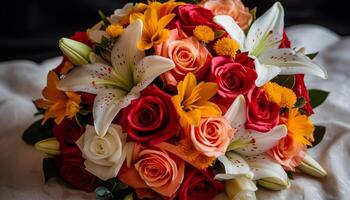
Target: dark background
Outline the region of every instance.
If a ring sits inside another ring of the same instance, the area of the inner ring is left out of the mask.
[[[57,44],[59,38],[65,36],[69,36],[76,31],[83,31],[96,23],[99,19],[97,12],[98,8],[102,10],[107,14],[112,14],[115,9],[123,6],[129,0],[10,0],[2,0],[0,8],[0,61],[16,59],[28,59],[39,62],[45,59],[56,56],[60,54]],[[297,24],[317,24],[329,28],[342,35],[350,35],[350,12],[343,0],[280,0],[286,9],[286,26]],[[251,8],[258,7],[258,15],[267,10],[276,0],[243,0],[244,3]]]

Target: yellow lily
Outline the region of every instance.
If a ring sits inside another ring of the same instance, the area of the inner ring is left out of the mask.
[[[169,38],[170,34],[169,30],[165,28],[170,21],[175,17],[175,14],[167,14],[165,15],[163,14],[169,12],[169,8],[165,9],[163,8],[167,8],[154,3],[150,3],[145,11],[143,15],[140,13],[134,13],[131,17],[131,22],[137,19],[141,19],[144,23],[141,41],[139,42],[138,47],[139,49],[144,51],[153,47],[154,45],[159,44],[165,41]]]
[[[180,81],[177,87],[178,95],[172,96],[172,101],[180,117],[180,123],[182,127],[186,128],[190,125],[198,126],[200,122],[201,117],[221,116],[222,113],[219,107],[214,103],[208,100],[216,94],[217,88],[217,84],[210,82],[202,82],[197,85],[197,81],[193,73],[188,73],[185,77],[183,81]]]
[[[46,109],[42,123],[43,124],[50,118],[55,118],[55,123],[60,124],[66,116],[70,118],[74,117],[79,110],[79,105],[81,101],[80,95],[73,92],[64,92],[57,89],[57,85],[59,81],[59,79],[55,72],[49,71],[47,78],[47,85],[44,89],[42,93],[45,99],[39,99],[34,101],[35,105],[39,108]]]

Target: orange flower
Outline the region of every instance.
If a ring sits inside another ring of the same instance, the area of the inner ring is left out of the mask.
[[[141,196],[145,196],[145,189],[151,189],[156,192],[162,196],[166,197],[170,197],[174,195],[180,186],[183,180],[184,176],[185,162],[172,154],[173,153],[162,148],[158,148],[154,147],[153,148],[145,147],[139,145],[135,145],[133,153],[132,164],[130,167],[123,166],[118,176],[119,180],[128,185],[136,189]],[[147,195],[151,195],[148,190]]]
[[[201,170],[205,169],[212,165],[213,163],[216,159],[216,157],[209,157],[205,155],[201,152],[197,150],[190,139],[181,139],[178,145],[174,145],[169,143],[164,142],[157,145],[156,146],[172,153],[180,158],[193,166],[198,169]]]
[[[263,87],[264,90],[268,97],[269,101],[270,101],[277,104],[280,108],[281,107],[293,108],[295,104],[297,101],[297,97],[295,93],[291,89],[281,86],[276,83],[272,82],[267,82]]]
[[[288,117],[285,123],[287,127],[288,131],[288,136],[289,134],[292,138],[300,143],[307,145],[311,145],[311,141],[313,137],[314,127],[314,126],[309,118],[305,115],[300,114],[298,110],[299,109],[289,109]]]
[[[282,122],[286,124],[288,131],[288,135],[280,140],[276,146],[267,153],[286,169],[293,172],[295,167],[299,166],[303,159],[306,154],[307,149],[307,145],[311,145],[313,138],[314,127],[310,119],[305,115],[299,113],[298,109],[289,109],[287,118],[282,117]]]
[[[216,93],[217,89],[217,84],[210,82],[202,82],[197,85],[197,81],[193,73],[188,73],[185,77],[183,81],[180,81],[177,87],[178,95],[173,96],[171,99],[180,117],[180,124],[183,128],[187,129],[191,125],[195,126],[195,127],[199,126],[201,117],[210,117],[221,116],[222,113],[220,109],[216,104],[209,101]]]
[[[39,99],[34,102],[37,108],[47,109],[46,110],[42,124],[43,124],[50,118],[55,118],[55,123],[60,124],[66,116],[70,118],[74,117],[79,110],[79,105],[81,101],[80,95],[73,92],[64,92],[57,89],[57,85],[59,81],[59,79],[55,72],[49,71],[47,78],[47,85],[44,89],[42,93],[45,99]]]
[[[201,152],[205,155],[209,157],[218,157],[225,154],[227,148],[233,138],[235,132],[224,117],[210,117],[208,118],[202,118],[199,127],[193,127],[192,125],[189,134],[193,144],[196,149]]]
[[[175,17],[175,14],[170,13],[177,5],[176,3],[162,4],[154,2],[149,4],[147,8],[143,14],[139,12],[134,14],[130,16],[130,21],[131,23],[137,19],[141,19],[143,22],[143,29],[141,41],[139,43],[138,48],[143,51],[152,48],[155,44],[160,44],[165,41],[169,38],[170,34],[169,30],[165,28],[168,23]]]
[[[275,147],[268,152],[268,154],[280,164],[287,170],[290,171],[294,171],[295,167],[299,166],[306,154],[307,149],[306,145],[303,144],[297,141],[292,137],[288,134],[285,138],[281,139]]]

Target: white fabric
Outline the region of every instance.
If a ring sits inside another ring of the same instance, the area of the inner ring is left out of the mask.
[[[315,124],[327,125],[327,132],[323,142],[308,152],[328,171],[328,177],[321,181],[303,174],[295,176],[290,189],[279,192],[268,191],[260,188],[257,193],[258,199],[273,199],[277,200],[290,199],[305,199],[310,200],[333,199],[349,199],[350,189],[350,172],[349,168],[350,160],[350,78],[350,38],[341,38],[332,32],[324,28],[312,25],[300,25],[286,29],[295,47],[305,47],[307,52],[320,51],[317,61],[329,71],[329,80],[323,80],[312,77],[307,77],[307,85],[311,88],[321,88],[331,92],[327,102],[315,110],[316,114],[312,118]],[[59,57],[40,64],[27,61],[16,61],[0,63],[0,199],[90,199],[94,199],[95,195],[71,189],[54,181],[44,184],[41,166],[44,155],[22,142],[21,137],[22,131],[35,120],[32,115],[35,111],[31,101],[41,96],[40,92],[44,86],[47,72],[61,61]]]

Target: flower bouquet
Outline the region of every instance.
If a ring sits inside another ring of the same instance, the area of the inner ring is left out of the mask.
[[[249,10],[240,0],[213,0],[178,2],[172,0],[164,2],[129,3],[109,16],[100,11],[101,21],[91,28],[58,41],[63,54],[62,63],[47,74],[47,84],[42,93],[44,98],[33,101],[40,115],[44,117],[31,125],[23,134],[23,140],[49,155],[43,161],[43,168],[46,181],[54,177],[62,178],[71,187],[89,192],[95,191],[98,199],[189,199],[193,200],[214,199],[254,199],[257,185],[267,189],[278,190],[286,189],[290,186],[293,173],[303,172],[320,178],[326,176],[326,171],[307,154],[307,150],[320,142],[325,132],[325,127],[314,125],[308,117],[313,114],[313,109],[325,100],[328,93],[321,90],[307,90],[304,81],[304,74],[327,78],[326,70],[312,61],[318,53],[306,55],[303,48],[292,48],[284,29],[284,11],[282,5],[278,2],[259,18],[255,17],[256,9]]]

